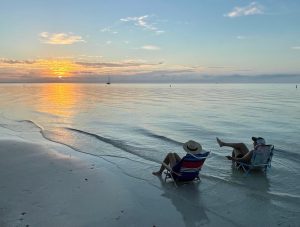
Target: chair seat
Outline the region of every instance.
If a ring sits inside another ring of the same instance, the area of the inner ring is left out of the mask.
[[[267,170],[267,168],[270,168],[273,155],[274,146],[272,145],[263,145],[254,150],[252,156],[250,163],[238,162],[236,162],[236,168],[243,170],[247,175],[251,170],[258,169],[262,169],[265,173]]]
[[[188,154],[184,157],[172,168],[167,168],[166,176],[165,177],[165,181],[170,178],[171,178],[175,181],[188,181],[199,180],[199,173],[206,159],[210,152],[204,152],[206,153],[194,154]]]

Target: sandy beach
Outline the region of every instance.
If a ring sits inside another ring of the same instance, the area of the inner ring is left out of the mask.
[[[98,158],[79,154],[65,147],[58,145],[48,146],[20,140],[7,140],[0,140],[0,169],[1,184],[0,191],[1,195],[0,202],[0,226],[170,226],[185,226],[185,222],[195,221],[195,217],[190,219],[188,210],[193,208],[187,208],[185,202],[181,204],[183,211],[189,217],[182,217],[172,202],[178,202],[171,185],[170,193],[164,193],[154,185],[150,185],[142,180],[133,178],[122,173],[114,166]],[[197,221],[207,221],[207,215],[200,210],[197,214]],[[194,187],[187,190],[194,190]],[[175,198],[170,200],[170,196]]]
[[[106,162],[88,157],[81,157],[70,150],[58,146],[56,150],[42,145],[18,140],[0,140],[0,167],[1,186],[0,191],[1,195],[0,202],[0,226],[154,226],[183,225],[181,218],[170,218],[170,216],[179,217],[178,213],[168,199],[161,197],[161,191],[139,180],[133,179],[117,171],[115,167]],[[167,215],[163,211],[167,211]]]
[[[0,191],[1,195],[0,202],[0,226],[221,226],[262,226],[287,225],[296,226],[297,216],[290,211],[290,218],[283,214],[279,217],[280,205],[270,203],[271,198],[265,198],[257,191],[246,191],[238,185],[230,185],[219,187],[217,182],[210,182],[203,178],[201,182],[196,184],[182,185],[177,189],[172,183],[166,183],[153,176],[154,184],[126,175],[115,166],[99,158],[77,153],[70,149],[60,145],[52,144],[39,144],[19,139],[10,140],[6,139],[0,140],[0,172],[1,182]],[[263,212],[266,217],[260,217]],[[250,214],[250,220],[245,220]]]

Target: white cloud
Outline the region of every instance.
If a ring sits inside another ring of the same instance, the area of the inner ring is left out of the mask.
[[[243,7],[234,7],[234,9],[230,12],[224,15],[226,17],[234,18],[235,17],[246,16],[259,14],[263,14],[263,6],[255,2],[253,2],[248,5]]]
[[[113,28],[110,27],[106,27],[104,28],[99,31],[104,32],[115,34],[118,34],[118,32],[111,29]]]
[[[69,34],[63,33],[53,33],[43,32],[39,34],[42,44],[43,43],[55,45],[68,45],[73,44],[79,42],[85,42],[82,38],[81,36],[74,35],[70,33]]]
[[[149,16],[148,15],[144,15],[144,16],[137,17],[133,17],[121,18],[120,20],[124,22],[134,22],[134,26],[135,25],[142,28],[149,30],[157,30],[157,28],[152,25],[152,24],[147,21],[146,21]]]
[[[153,24],[156,24],[150,21],[150,17],[149,15],[145,15],[143,16],[137,17],[133,17],[121,18],[120,21],[128,23],[132,23],[131,22],[135,25],[134,26],[141,28],[145,30],[152,31],[159,35],[164,33],[165,31],[159,29]]]
[[[157,46],[151,45],[144,45],[146,46],[142,46],[141,49],[148,50],[159,50],[161,49]]]
[[[108,45],[112,44],[112,42],[113,41],[109,40],[108,41],[107,40],[105,44]]]
[[[300,46],[295,46],[291,48],[294,50],[300,50]]]

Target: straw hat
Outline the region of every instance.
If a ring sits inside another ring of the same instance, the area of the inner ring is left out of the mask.
[[[202,150],[202,146],[198,143],[192,140],[191,140],[187,141],[187,142],[183,144],[183,148],[186,152],[191,153],[200,153]]]

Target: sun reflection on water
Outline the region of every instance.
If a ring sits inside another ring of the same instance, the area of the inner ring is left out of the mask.
[[[76,110],[76,106],[80,101],[80,97],[77,92],[78,86],[74,84],[46,84],[41,86],[40,97],[37,103],[38,105],[37,107],[38,111],[53,115],[58,117],[69,121],[74,117]]]

